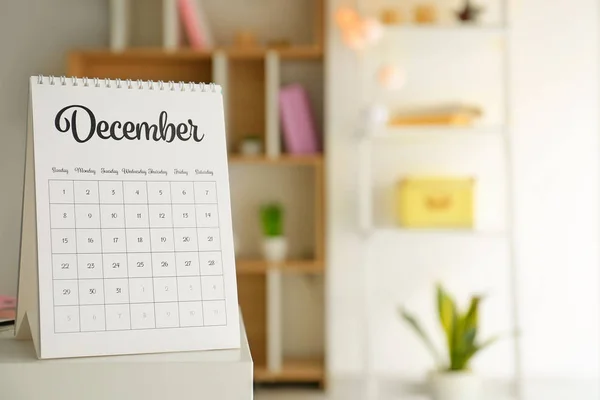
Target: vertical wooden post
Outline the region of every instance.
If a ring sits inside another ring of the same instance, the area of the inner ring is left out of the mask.
[[[314,15],[314,26],[313,30],[314,40],[315,45],[323,51],[325,47],[325,33],[324,35],[325,27],[325,18],[326,12],[325,8],[326,2],[323,0],[314,0],[314,8],[315,6]]]
[[[325,259],[325,228],[326,224],[325,217],[326,208],[325,203],[325,173],[323,161],[319,161],[314,166],[315,190],[315,204],[314,202],[315,210],[315,259],[320,261]]]
[[[281,142],[279,128],[279,99],[280,77],[280,58],[278,53],[273,50],[267,51],[265,64],[266,74],[265,84],[266,98],[266,105],[265,109],[266,115],[266,139],[265,148],[267,157],[276,159],[280,156],[281,146]]]
[[[282,342],[282,275],[281,271],[273,266],[270,266],[267,273],[267,299],[266,303],[267,307],[267,366],[268,372],[272,374],[281,372],[283,365]]]
[[[124,51],[129,44],[130,7],[130,0],[110,0],[110,46],[113,51]]]

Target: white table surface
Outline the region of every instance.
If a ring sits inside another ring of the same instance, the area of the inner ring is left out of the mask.
[[[225,400],[251,400],[253,396],[253,363],[244,327],[241,322],[241,348],[233,350],[170,353],[43,360],[37,359],[32,342],[13,339],[13,329],[0,331],[0,399],[31,400],[153,400],[201,398]]]

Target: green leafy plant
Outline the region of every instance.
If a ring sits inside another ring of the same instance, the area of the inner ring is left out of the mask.
[[[438,284],[437,289],[437,304],[439,320],[444,333],[448,351],[448,359],[444,358],[438,351],[429,337],[415,318],[402,308],[401,313],[403,319],[415,330],[435,359],[439,369],[449,371],[462,371],[469,370],[469,363],[476,354],[496,341],[499,337],[494,337],[480,343],[478,339],[478,322],[479,306],[482,300],[482,296],[472,296],[468,309],[462,313],[458,310],[454,299]]]
[[[244,141],[261,142],[262,142],[261,136],[252,134],[253,135],[246,135],[243,139]]]
[[[262,206],[260,210],[260,215],[262,223],[263,230],[263,234],[268,237],[274,237],[283,236],[283,209],[281,205],[276,203],[270,203]]]

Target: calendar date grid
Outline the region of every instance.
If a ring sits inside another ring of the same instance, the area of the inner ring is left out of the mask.
[[[135,181],[63,180],[49,180],[52,261],[55,319],[55,333],[90,332],[211,326],[227,325],[216,189],[216,181]]]

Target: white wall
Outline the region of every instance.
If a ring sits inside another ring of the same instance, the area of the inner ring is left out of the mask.
[[[0,9],[0,50],[2,54],[0,58],[0,134],[2,141],[0,148],[0,182],[2,186],[0,193],[0,283],[0,293],[16,295],[18,249],[20,238],[20,227],[25,135],[28,88],[28,77],[32,75],[64,75],[67,51],[79,47],[107,46],[108,37],[107,0],[14,0],[2,2]]]
[[[578,378],[598,376],[599,269],[598,202],[599,175],[598,110],[598,7],[593,0],[527,0],[514,3],[514,28],[510,36],[510,78],[514,176],[516,184],[516,215],[519,321],[522,327],[520,366],[527,378]],[[471,291],[484,291],[490,294],[483,312],[484,334],[509,331],[514,321],[511,306],[513,290],[507,242],[496,236],[388,234],[373,239],[365,265],[361,258],[365,247],[357,231],[357,142],[354,136],[360,96],[351,95],[359,79],[356,57],[342,46],[336,26],[329,28],[328,91],[329,257],[328,351],[331,373],[344,375],[362,372],[365,362],[361,340],[363,265],[369,272],[372,296],[369,308],[371,327],[369,356],[378,374],[418,379],[432,366],[431,360],[414,335],[397,318],[396,307],[405,304],[426,320],[426,329],[434,331],[433,283],[439,279],[464,297]],[[485,199],[504,198],[503,182],[493,164],[496,156],[492,138],[481,138],[479,143],[446,140],[444,145],[412,143],[404,151],[399,145],[378,147],[375,161],[380,190],[394,181],[403,167],[424,172],[427,159],[439,170],[445,168],[461,172],[484,168]],[[512,342],[507,340],[478,357],[475,366],[483,376],[513,378],[516,368]],[[507,205],[481,202],[487,213],[504,212]],[[337,6],[357,3],[349,0],[332,0],[329,5],[330,19]],[[421,74],[435,74],[439,64]]]
[[[515,169],[517,188],[517,224],[520,244],[518,269],[520,320],[523,332],[522,341],[523,370],[527,377],[597,378],[600,373],[600,284],[599,236],[598,229],[600,200],[598,194],[600,178],[598,157],[600,148],[598,122],[600,106],[598,99],[600,65],[598,61],[599,46],[598,33],[599,6],[597,0],[522,0],[515,10],[512,38],[513,52],[513,109],[514,115]]]

